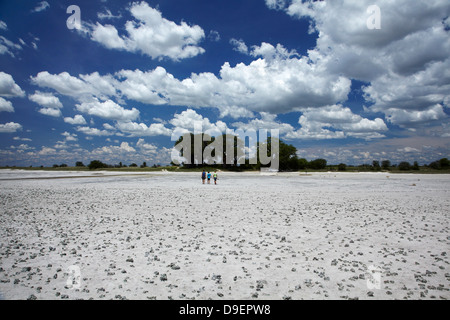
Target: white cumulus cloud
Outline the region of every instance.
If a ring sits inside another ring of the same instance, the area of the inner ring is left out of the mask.
[[[77,131],[89,136],[109,136],[114,135],[114,132],[112,132],[108,130],[101,130],[96,128],[86,127],[88,126],[85,126],[81,127],[77,127],[76,129]]]
[[[7,100],[3,99],[5,98],[0,97],[0,112],[14,112],[14,108],[11,102]]]
[[[18,123],[13,122],[9,122],[5,124],[0,124],[0,133],[11,133],[16,132],[20,130],[22,130],[22,125],[21,125]]]
[[[38,112],[44,115],[50,116],[53,117],[60,117],[62,114],[60,110],[61,109],[47,108],[42,108],[38,110]]]
[[[33,12],[39,12],[44,11],[50,7],[50,4],[46,1],[42,1],[38,3],[36,7],[31,11]]]
[[[404,0],[397,1],[381,0],[375,2],[380,10],[381,29],[371,29],[366,26],[371,14],[366,10],[375,3],[371,0],[351,1],[310,1],[298,0],[284,1],[266,0],[267,7],[274,9],[283,10],[289,15],[302,19],[309,19],[318,35],[317,46],[307,53],[317,67],[323,67],[333,74],[340,74],[348,78],[364,81],[370,83],[362,89],[366,100],[374,105],[367,110],[384,113],[392,123],[400,123],[404,126],[414,125],[417,118],[435,120],[436,116],[436,105],[449,106],[450,94],[450,45],[447,22],[450,11],[450,7],[445,0],[414,1]],[[402,119],[396,116],[403,113],[407,115]],[[444,117],[440,112],[439,119]]]
[[[113,120],[135,120],[139,116],[139,112],[135,107],[129,110],[122,107],[113,101],[109,100],[102,102],[97,100],[92,102],[87,102],[76,105],[76,109],[81,112],[91,115],[100,117],[104,119]]]
[[[170,136],[172,131],[164,126],[164,124],[160,123],[153,123],[148,126],[144,123],[138,123],[130,121],[118,121],[116,125],[117,129],[124,133],[130,134],[130,136],[155,136],[159,135]]]
[[[0,96],[7,97],[21,97],[25,96],[25,92],[16,84],[12,76],[11,75],[4,72],[0,71]]]
[[[63,107],[62,103],[60,102],[59,98],[50,93],[40,92],[41,91],[37,91],[33,94],[28,96],[29,100],[30,100],[40,105],[40,106],[48,108],[59,109]]]
[[[65,117],[64,120],[64,122],[74,125],[83,125],[87,123],[85,119],[82,115],[75,115],[73,118],[69,117]]]
[[[154,59],[161,59],[166,57],[176,61],[202,54],[205,50],[198,45],[204,39],[205,35],[204,30],[197,25],[189,26],[184,20],[179,24],[163,18],[162,13],[157,9],[151,7],[144,1],[131,3],[129,10],[134,19],[126,22],[125,27],[127,35],[120,35],[116,27],[112,25],[103,25],[97,22],[95,25],[91,26],[91,39],[101,44],[110,49],[119,49],[131,52],[139,52]]]

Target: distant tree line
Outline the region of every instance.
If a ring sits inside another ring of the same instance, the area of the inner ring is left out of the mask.
[[[362,164],[357,166],[340,163],[337,165],[328,165],[326,159],[320,158],[311,161],[297,156],[297,148],[278,139],[279,153],[279,171],[321,170],[325,169],[341,171],[355,170],[362,171],[387,171],[391,170],[410,171],[421,170],[417,160],[412,163],[405,161],[400,162],[397,164],[392,164],[390,160],[374,161],[370,164]],[[244,159],[238,157],[239,154],[238,149],[245,149],[245,144],[238,136],[232,135],[223,135],[222,138],[223,147],[220,156],[214,148],[214,151],[210,154],[217,159],[221,159],[220,163],[207,163],[203,160],[195,158],[195,153],[191,152],[190,161],[185,161],[180,164],[170,163],[171,166],[180,166],[184,168],[202,168],[209,167],[240,171],[245,170],[258,170],[263,166],[259,158],[260,153],[260,149],[264,143],[268,153],[271,154],[272,140],[270,137],[265,142],[257,142],[255,155],[251,159],[247,154]],[[139,166],[135,162],[128,165],[121,163],[113,165],[107,164],[99,160],[93,160],[86,166],[80,160],[75,163],[75,167],[86,167],[91,170],[109,168],[126,168],[128,167],[135,168]],[[450,170],[450,162],[446,157],[421,167],[434,170]],[[202,133],[198,140],[202,142],[202,151],[217,139]],[[191,149],[194,150],[195,135],[190,132]],[[54,163],[53,167],[68,167],[65,163],[58,165]],[[142,168],[148,168],[147,163],[144,161],[139,167]],[[152,168],[162,167],[159,164],[153,164]],[[232,146],[232,152],[227,151],[227,146]],[[175,147],[183,138],[182,136],[175,143]],[[181,152],[180,157],[186,156]]]
[[[352,166],[342,163],[335,165],[328,165],[326,159],[321,158],[309,161],[304,158],[297,157],[297,149],[293,145],[287,144],[279,139],[279,171],[295,171],[311,169],[316,170],[331,169],[341,171],[345,171],[351,167],[363,171],[371,171],[392,170],[409,171],[420,170],[420,166],[416,160],[412,164],[406,161],[403,161],[397,164],[392,164],[390,160],[383,160],[381,161],[375,160],[370,164],[364,164],[357,166]],[[191,153],[190,164],[182,163],[181,165],[186,168],[217,167],[221,167],[231,170],[259,170],[262,166],[258,158],[259,152],[260,142],[257,143],[257,150],[256,155],[257,159],[256,164],[250,164],[250,159],[245,159],[244,163],[238,165],[237,148],[242,147],[243,143],[239,144],[239,136],[222,135],[223,146],[221,158],[222,164],[214,164],[202,162],[195,158],[194,153]],[[425,167],[438,170],[443,169],[450,169],[450,162],[446,157],[423,166]],[[202,141],[202,150],[215,141],[215,137],[208,137],[204,138],[205,134],[201,134],[200,141]],[[225,161],[229,156],[226,151],[226,142],[230,143],[230,138],[233,148],[232,161]],[[191,149],[194,149],[195,134],[190,133]],[[268,148],[268,152],[270,155],[271,143],[271,137],[266,141]],[[175,142],[175,146],[182,140],[182,136]],[[171,165],[175,165],[172,161]],[[231,162],[231,164],[226,163]]]
[[[364,170],[378,171],[385,170],[391,170],[396,169],[402,171],[417,171],[421,169],[417,161],[414,161],[413,164],[407,161],[403,161],[397,164],[391,164],[391,160],[382,160],[381,165],[379,161],[373,161],[372,165],[368,164],[363,164],[356,167]],[[423,166],[424,168],[428,168],[436,170],[443,170],[450,169],[450,161],[446,158],[442,158],[442,159],[432,162]],[[337,167],[339,171],[346,171],[349,166],[341,162]],[[350,167],[355,167],[354,165]]]
[[[141,168],[146,168],[148,167],[146,162],[145,161],[139,166],[135,163],[132,163],[127,166],[126,164],[122,164],[122,162],[119,162],[119,164],[113,165],[107,164],[102,162],[98,160],[93,160],[86,166],[91,170],[106,168],[128,168],[126,167],[135,168],[139,167]],[[155,168],[161,167],[162,166],[158,164],[154,164],[150,167]]]
[[[446,159],[448,158],[443,158],[441,159],[433,162],[428,165],[430,168],[439,170],[440,169],[449,169],[450,167],[450,160]]]
[[[330,169],[331,170],[346,171],[350,169],[362,171],[387,171],[396,169],[402,171],[411,171],[420,170],[418,162],[414,160],[413,164],[403,161],[397,164],[392,164],[390,160],[379,161],[375,160],[370,164],[362,164],[357,166],[340,163],[337,165],[328,165],[326,159],[319,158],[314,160],[309,161],[303,158],[299,158],[296,154],[297,151],[295,147],[280,141],[280,148],[279,171],[285,171],[318,170]],[[182,164],[182,168],[202,168],[206,167],[217,168],[223,168],[229,170],[258,170],[263,167],[260,163],[254,164],[249,164],[248,158],[245,163],[238,166],[237,164],[209,164],[205,163],[199,164]],[[76,167],[86,167],[91,170],[107,168],[138,168],[136,167],[144,168],[148,167],[145,161],[139,167],[135,162],[125,166],[121,161],[118,165],[111,165],[104,163],[99,160],[93,160],[86,166],[81,162],[76,162]],[[443,158],[422,167],[436,170],[443,170],[450,169],[450,160]],[[159,164],[153,164],[150,168],[157,168],[162,166]],[[66,163],[61,165],[53,165],[53,167],[67,167]],[[172,167],[176,164],[171,163]]]
[[[257,142],[255,156],[250,158],[248,155],[243,159],[239,157],[239,154],[245,154],[245,144],[239,137],[234,135],[225,134],[220,137],[222,142],[222,154],[218,155],[215,149],[210,155],[221,160],[220,163],[208,163],[203,159],[197,159],[195,152],[191,152],[189,161],[185,161],[180,164],[171,163],[171,165],[180,165],[184,168],[201,168],[205,167],[220,168],[239,171],[244,170],[259,170],[261,167],[270,166],[261,164],[260,153],[259,151],[263,144],[266,144],[267,154],[271,155],[272,143],[271,138],[264,142]],[[296,171],[310,168],[316,170],[325,169],[328,162],[324,159],[317,159],[310,161],[303,158],[298,158],[297,153],[297,149],[293,146],[285,143],[278,139],[279,153],[279,171]],[[202,143],[201,148],[202,152],[217,140],[216,138],[202,133],[198,140]],[[194,150],[195,135],[190,132],[191,150]],[[180,137],[175,143],[175,146],[181,142],[184,137]],[[232,146],[231,150],[227,150],[227,145]],[[186,155],[181,152],[181,156],[186,158]]]
[[[137,163],[132,163],[128,166],[119,161],[119,164],[112,165],[101,162],[103,161],[97,160],[93,160],[86,166],[83,162],[79,161],[75,162],[75,167],[86,167],[90,169],[93,170],[97,169],[110,168],[119,168],[134,167],[138,167]],[[52,166],[55,168],[60,167],[67,167],[67,164],[63,164],[59,165],[56,164]],[[142,168],[146,168],[148,164],[144,161],[140,166]],[[152,168],[157,168],[161,166],[162,165],[157,164],[153,164]]]
[[[414,170],[419,170],[419,165],[417,161],[416,160],[412,166],[409,162],[403,161],[405,162],[401,162],[397,165],[393,164],[392,165],[390,160],[383,160],[380,165],[380,161],[374,160],[371,165],[369,164],[363,164],[356,167],[357,168],[366,171],[374,171],[391,170],[395,168],[396,168],[403,171]],[[340,163],[338,166],[338,171],[345,171],[350,167],[356,168],[354,167],[356,166],[348,166],[344,163]]]

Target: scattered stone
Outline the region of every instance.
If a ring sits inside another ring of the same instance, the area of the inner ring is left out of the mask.
[[[217,275],[213,274],[211,279],[214,281],[216,281],[216,284],[221,284],[222,282],[222,280],[221,275]]]
[[[257,283],[256,290],[259,291],[265,287],[263,286],[267,284],[267,281],[265,280],[257,280]]]
[[[174,263],[172,263],[167,266],[169,267],[173,270],[178,270],[181,268],[179,266]]]

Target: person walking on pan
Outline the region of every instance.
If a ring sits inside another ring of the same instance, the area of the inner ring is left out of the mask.
[[[205,184],[206,174],[205,170],[203,170],[202,173],[201,178],[202,176],[202,183]]]
[[[215,186],[217,183],[217,171],[215,171],[213,175],[214,181]]]
[[[210,184],[211,174],[209,171],[207,174],[207,183]]]

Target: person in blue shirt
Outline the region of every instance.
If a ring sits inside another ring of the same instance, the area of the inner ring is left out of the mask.
[[[208,172],[207,177],[207,183],[210,184],[211,174],[212,173]]]
[[[203,170],[202,174],[201,178],[202,176],[202,183],[205,184],[206,174],[205,170]]]

